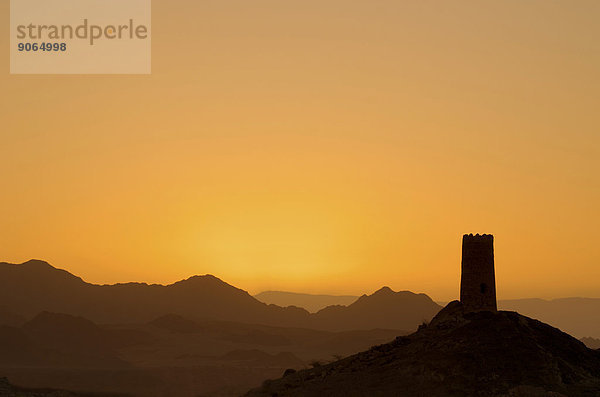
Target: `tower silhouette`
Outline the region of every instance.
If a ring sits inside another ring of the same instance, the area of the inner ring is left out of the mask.
[[[481,235],[463,234],[462,250],[460,300],[464,307],[465,311],[497,311],[494,262],[493,239],[493,235],[489,235],[485,234]]]

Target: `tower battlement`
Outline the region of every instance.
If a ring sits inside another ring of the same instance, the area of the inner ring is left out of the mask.
[[[493,235],[489,234],[466,234],[463,235],[462,248],[460,300],[466,311],[497,311],[494,262]]]
[[[471,233],[472,234],[464,234],[463,236],[463,242],[465,241],[464,240],[481,241],[492,241],[493,243],[493,235],[491,234],[475,234],[475,235]]]

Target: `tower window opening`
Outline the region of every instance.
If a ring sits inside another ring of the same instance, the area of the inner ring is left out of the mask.
[[[483,284],[480,284],[480,290],[481,294],[485,294],[487,291],[487,285],[485,283],[481,283]]]

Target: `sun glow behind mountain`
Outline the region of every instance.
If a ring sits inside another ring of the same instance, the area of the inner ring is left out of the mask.
[[[596,241],[600,196],[600,144],[597,99],[600,95],[598,2],[500,2],[352,2],[258,1],[195,2],[180,0],[154,3],[152,76],[9,76],[7,54],[2,54],[0,156],[4,193],[0,201],[2,260],[20,262],[35,256],[67,268],[92,282],[143,281],[168,283],[194,274],[212,273],[253,292],[270,289],[359,294],[390,284],[392,288],[426,292],[438,300],[455,298],[460,252],[456,249],[462,233],[482,230],[495,234],[499,297],[600,296],[598,287],[600,251]],[[8,16],[7,1],[0,10]]]

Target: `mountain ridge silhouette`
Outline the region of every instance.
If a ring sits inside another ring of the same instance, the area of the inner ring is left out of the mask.
[[[341,295],[319,294],[310,294],[297,292],[281,291],[263,291],[253,296],[257,299],[262,302],[269,304],[273,304],[284,307],[291,306],[295,306],[302,307],[312,313],[314,313],[328,306],[337,305],[342,305],[346,306],[356,301],[360,297],[353,295]]]
[[[294,306],[282,307],[261,302],[245,291],[229,284],[213,275],[193,276],[168,285],[139,283],[122,283],[110,285],[91,284],[65,270],[55,268],[47,262],[39,260],[31,260],[20,264],[0,263],[0,300],[15,314],[30,318],[44,311],[80,316],[98,323],[146,323],[168,313],[201,320],[221,320],[281,326],[301,327],[336,331],[384,328],[408,331],[415,329],[422,321],[431,319],[441,307],[425,294],[417,294],[407,291],[395,292],[388,288],[383,288],[370,295],[365,295],[348,306],[332,306],[315,313]],[[387,313],[378,316],[373,313]]]

